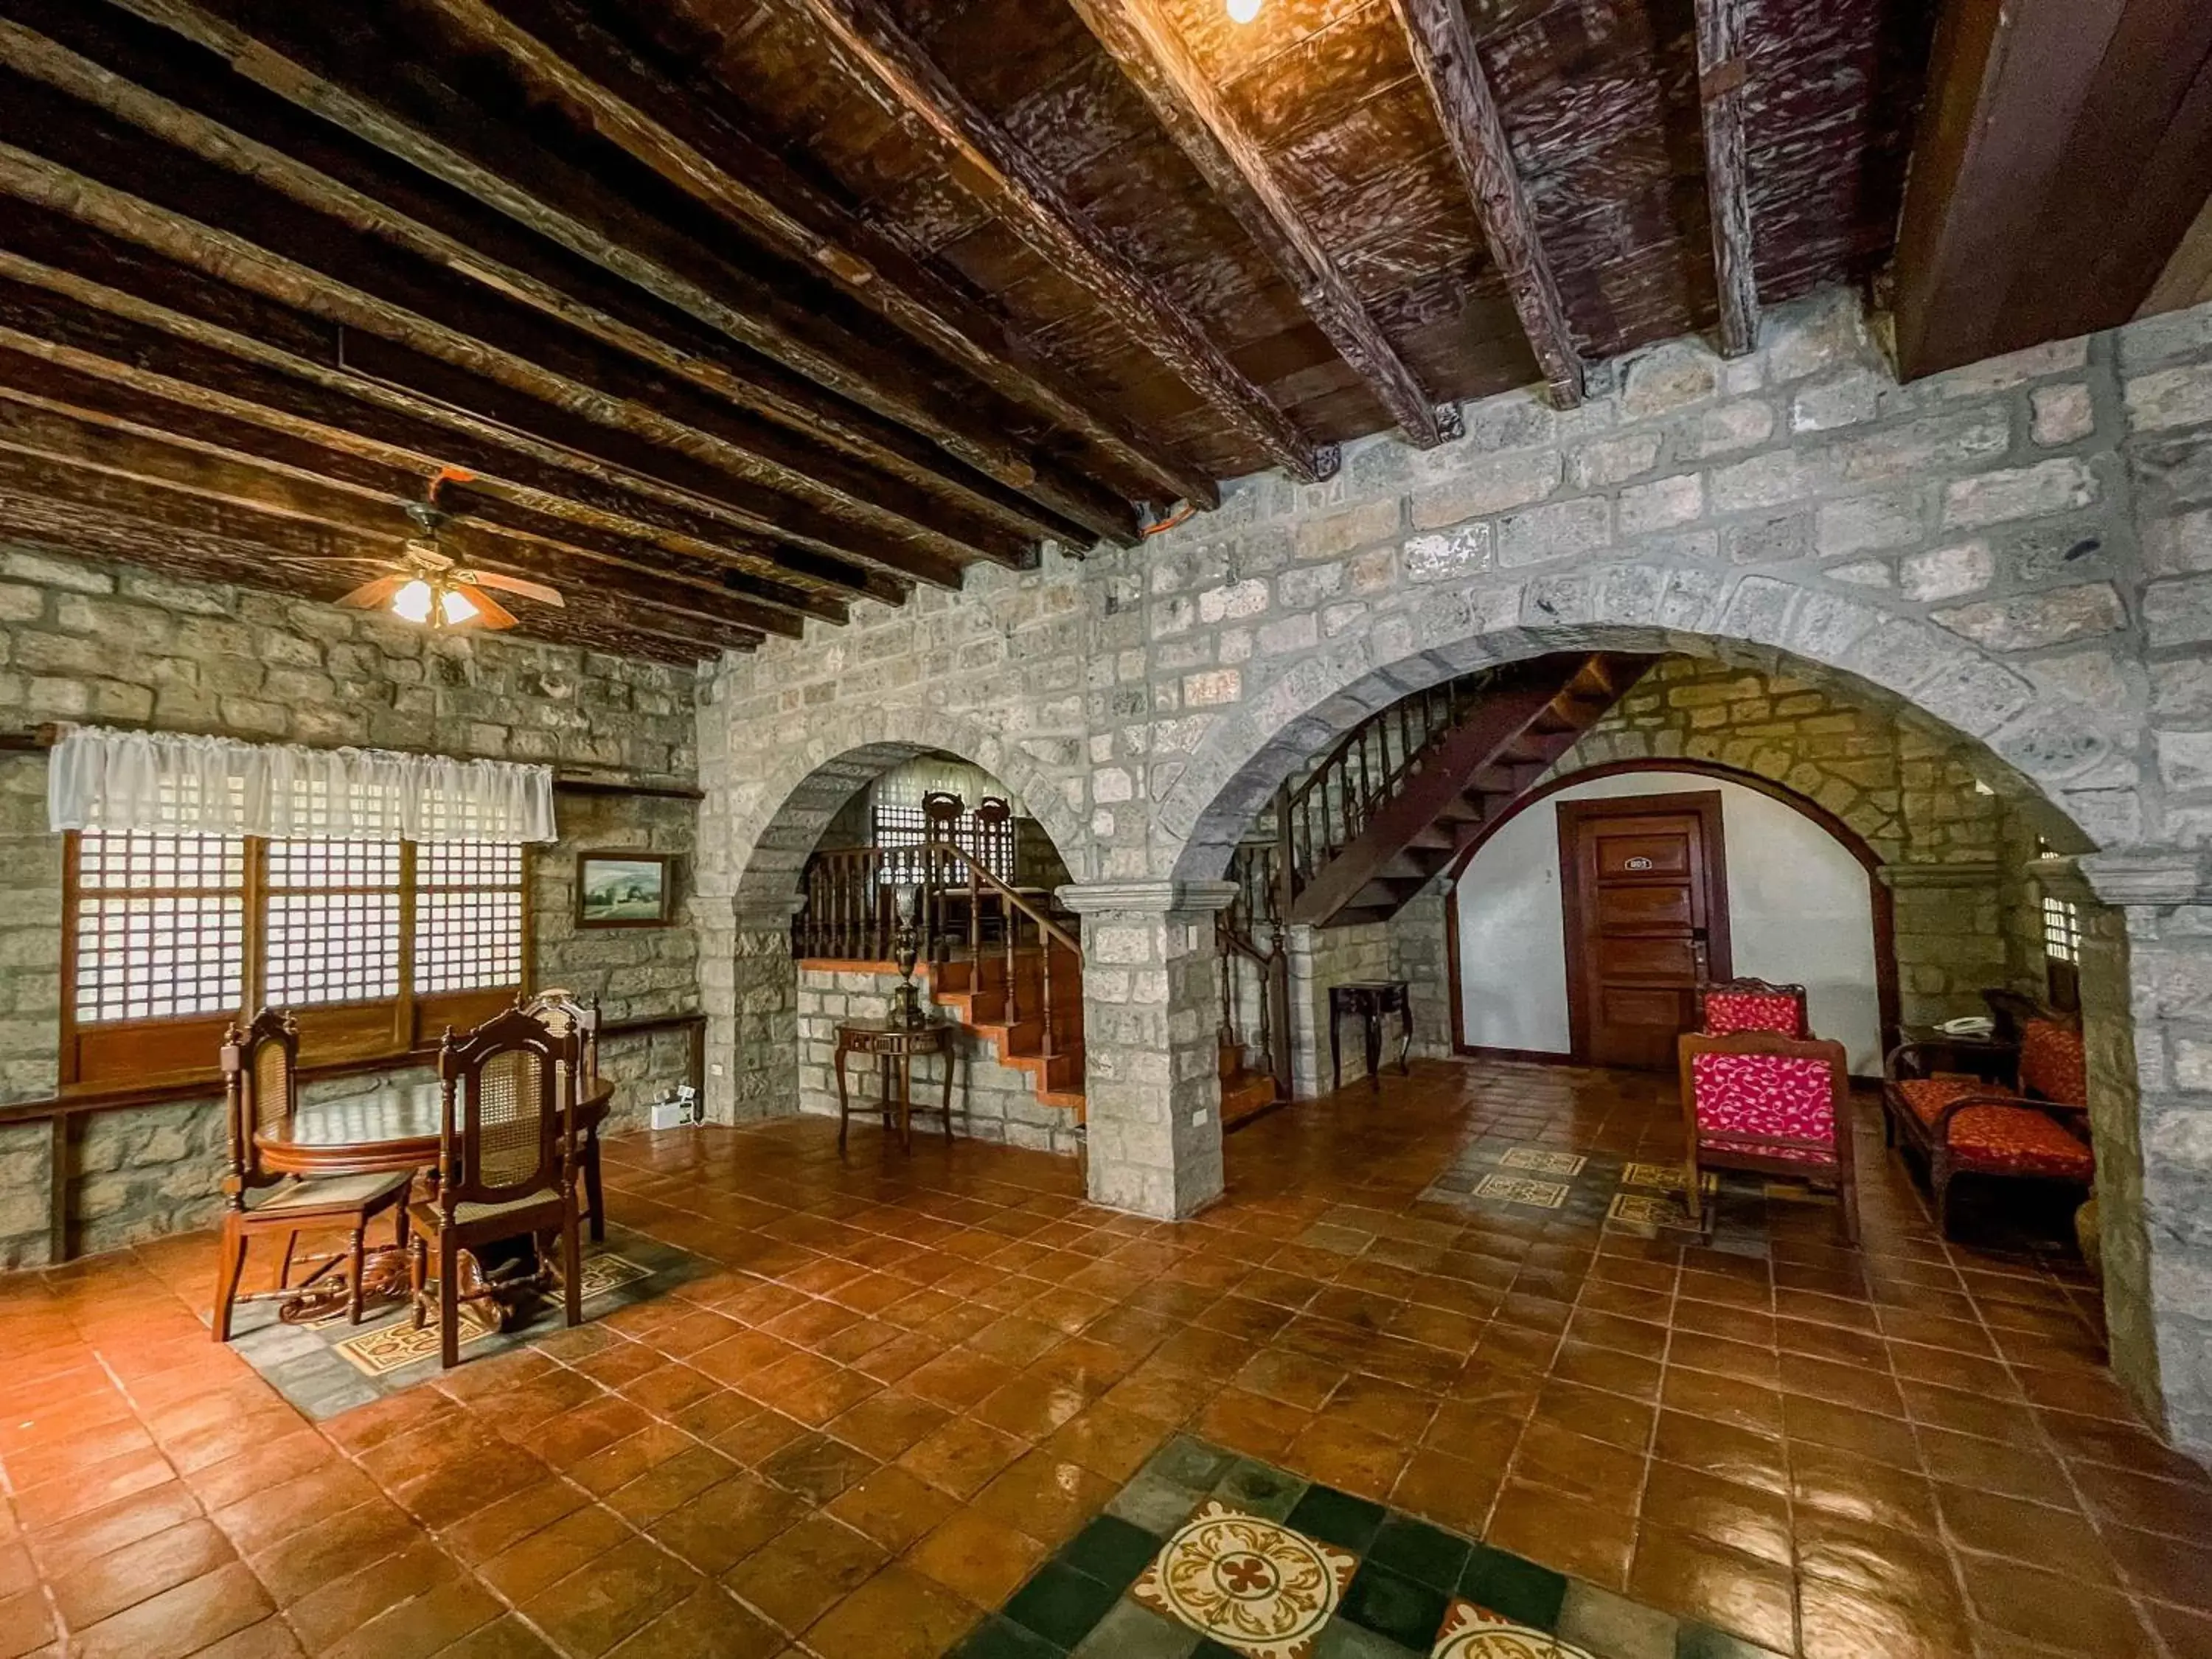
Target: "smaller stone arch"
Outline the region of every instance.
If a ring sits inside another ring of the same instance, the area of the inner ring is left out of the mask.
[[[951,753],[988,772],[1007,788],[1018,810],[1036,819],[1070,872],[1081,880],[1091,867],[1091,847],[1083,820],[1068,805],[1066,793],[1023,751],[968,718],[937,710],[872,707],[837,719],[813,722],[805,740],[778,751],[769,769],[757,779],[729,786],[730,867],[736,872],[732,894],[741,914],[769,915],[794,897],[804,864],[828,823],[854,794],[891,768],[929,751]]]

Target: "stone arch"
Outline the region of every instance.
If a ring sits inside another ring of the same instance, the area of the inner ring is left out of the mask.
[[[1082,818],[1067,804],[1065,792],[1019,750],[965,716],[920,708],[880,705],[811,724],[805,738],[777,751],[767,773],[731,790],[728,818],[734,897],[740,913],[770,914],[796,895],[800,871],[824,828],[854,793],[891,768],[930,750],[950,752],[981,768],[1006,786],[1017,808],[1036,818],[1069,869],[1080,880],[1090,870],[1090,847]]]
[[[1442,592],[1416,616],[1346,638],[1298,661],[1206,733],[1156,811],[1157,850],[1176,879],[1204,880],[1218,876],[1237,840],[1283,781],[1372,714],[1411,693],[1472,671],[1567,649],[1701,655],[1829,685],[1915,724],[1988,751],[1990,786],[2039,810],[2064,852],[2091,852],[2098,844],[2089,819],[2069,793],[2112,754],[2093,711],[2072,695],[1967,641],[1816,584],[1763,575],[1741,578],[1723,605],[1708,573],[1623,564],[1518,588]]]

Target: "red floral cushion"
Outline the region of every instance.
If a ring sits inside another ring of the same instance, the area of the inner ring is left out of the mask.
[[[1836,1132],[1831,1069],[1824,1060],[1807,1056],[1699,1052],[1691,1058],[1699,1146],[1832,1164]],[[1777,1145],[1777,1140],[1818,1143],[1812,1146]]]
[[[1796,996],[1783,994],[1717,992],[1707,994],[1704,1000],[1705,1036],[1726,1036],[1746,1032],[1765,1032],[1795,1037],[1803,1035],[1802,1006]]]
[[[1959,1168],[1972,1170],[2089,1180],[2094,1168],[2091,1148],[2045,1113],[2030,1107],[1992,1104],[1966,1107],[1948,1122],[1947,1146]],[[1905,1080],[1898,1087],[1909,1109],[1932,1127],[1946,1106],[1966,1095],[2010,1094],[2008,1090],[1971,1079],[1946,1079]]]
[[[2021,1078],[2025,1089],[2049,1101],[2076,1105],[2087,1104],[2086,1053],[2081,1034],[2054,1022],[2035,1019],[2028,1023],[2023,1034],[2021,1054]]]

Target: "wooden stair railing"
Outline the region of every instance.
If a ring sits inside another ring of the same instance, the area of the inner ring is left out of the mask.
[[[1042,905],[1000,878],[965,849],[951,842],[932,839],[928,843],[920,904],[933,963],[941,967],[950,962],[956,908],[966,936],[968,959],[980,972],[989,933],[995,931],[1006,1000],[1002,1024],[1016,1030],[1034,1021],[1040,1028],[1042,1058],[1049,1064],[1066,1032],[1081,1033],[1080,988],[1073,1000],[1072,1021],[1065,969],[1069,960],[1080,968],[1081,944],[1047,913]],[[1033,928],[1039,969],[1038,1007],[1026,1015],[1022,1006],[1023,922]],[[1055,953],[1063,955],[1059,999],[1055,1000]],[[995,930],[986,915],[986,897],[996,901]]]
[[[1224,1128],[1291,1096],[1287,955],[1279,920],[1277,848],[1267,842],[1247,842],[1235,849],[1225,875],[1239,890],[1231,903],[1215,914],[1222,1000],[1220,1032],[1222,1119]]]
[[[1289,877],[1285,921],[1313,926],[1389,919],[1443,870],[1476,833],[1540,779],[1641,674],[1650,659],[1623,654],[1574,653],[1552,655],[1488,672],[1463,696],[1453,697],[1451,723],[1428,726],[1426,741],[1403,751],[1388,771],[1346,771],[1364,749],[1349,738],[1295,789],[1286,787],[1278,799],[1278,855]],[[1389,732],[1398,720],[1395,705],[1366,723]]]

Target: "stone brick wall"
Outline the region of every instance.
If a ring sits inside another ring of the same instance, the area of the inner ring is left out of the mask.
[[[2072,832],[2058,850],[2167,860],[2169,908],[2212,828],[2212,307],[1898,386],[1857,304],[1832,294],[1770,314],[1759,351],[1725,362],[1690,340],[1656,346],[1615,366],[1614,389],[1566,412],[1519,393],[1468,407],[1465,440],[1420,453],[1384,437],[1350,446],[1337,477],[1305,487],[1270,473],[1231,485],[1220,509],[1137,548],[1046,558],[1035,572],[977,571],[959,595],[924,593],[902,611],[857,606],[853,624],[723,664],[702,707],[702,889],[721,901],[705,940],[720,1112],[790,1109],[791,975],[765,922],[786,899],[813,779],[842,765],[878,769],[921,748],[951,750],[1001,777],[1053,838],[1078,881],[1170,893],[1212,878],[1278,783],[1370,711],[1449,674],[1558,648],[1671,651],[1773,673],[1873,708],[1916,708],[1989,761],[1999,793],[2046,799]],[[1151,1101],[1132,1087],[1091,1148],[1094,1192],[1158,1213],[1182,1213],[1210,1197],[1220,1154],[1194,1127],[1181,1030],[1208,1049],[1214,1018],[1184,1000],[1212,988],[1173,945],[1169,910],[1148,923],[1117,899],[1116,928],[1159,927],[1161,1016],[1090,1031],[1094,1074],[1140,1074],[1139,1038],[1170,1042]],[[2163,1178],[2142,1183],[2148,1262],[2211,1264],[2212,1077],[2183,1069],[2142,1079],[2142,1117],[2189,1126],[2142,1144]],[[2136,1030],[2100,1034],[2118,1051],[2212,1036],[2212,973],[2197,989],[2130,1004]],[[2171,1409],[2212,1442],[2212,1388]],[[2154,1362],[2134,1354],[2122,1371],[2152,1397]],[[2110,1165],[2137,1158],[2124,1140],[2100,1140]],[[2154,1297],[2160,1269],[2148,1266],[2128,1293]]]
[[[514,638],[436,636],[390,618],[72,557],[63,549],[0,543],[0,725],[24,728],[48,720],[107,720],[313,745],[362,744],[544,763],[612,781],[686,786],[696,777],[695,677],[683,671]],[[580,848],[649,848],[693,860],[698,809],[686,800],[562,793],[556,799],[562,840],[534,854],[530,900],[537,980],[600,995],[611,1021],[697,1008],[697,933],[688,917],[666,930],[578,931],[574,925],[574,860]],[[44,756],[0,753],[0,1103],[51,1095],[58,1081],[62,841],[46,828]],[[206,1220],[224,1155],[220,1109],[213,1100],[94,1115],[77,1128],[70,1200],[76,1249],[106,1249]],[[46,1124],[0,1129],[0,1267],[44,1261],[49,1168]],[[689,1042],[679,1033],[610,1042],[605,1066],[617,1081],[615,1127],[636,1124],[645,1101],[689,1074]],[[318,1090],[376,1087],[374,1079],[314,1085]]]
[[[1082,1140],[1073,1110],[1040,1102],[1030,1073],[1000,1063],[996,1042],[963,1029],[954,1065],[952,1104],[955,1134],[1058,1153],[1073,1154]],[[803,1113],[836,1117],[839,1109],[834,1067],[836,1024],[846,1019],[887,1018],[898,976],[893,972],[802,964],[797,975],[799,1044],[798,1109]],[[879,1099],[878,1062],[855,1055],[848,1059],[848,1079],[855,1110]],[[944,1060],[933,1056],[915,1062],[913,1099],[933,1106],[942,1098]],[[917,1120],[916,1133],[940,1134],[939,1118]],[[873,1115],[858,1120],[864,1127],[854,1133],[872,1134]]]

